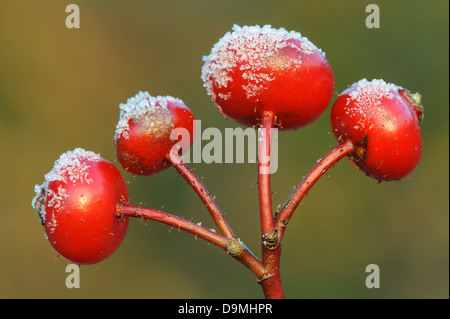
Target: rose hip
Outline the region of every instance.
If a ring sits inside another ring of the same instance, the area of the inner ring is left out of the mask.
[[[128,203],[129,199],[126,185],[118,170],[113,164],[94,153],[78,148],[61,155],[50,172],[46,174],[44,184],[35,186],[36,196],[33,200],[32,205],[38,212],[48,240],[57,252],[66,259],[79,264],[91,264],[100,262],[110,256],[120,245],[126,233],[128,225],[128,217],[118,217],[115,213],[118,204]]]
[[[159,96],[155,97],[151,96],[146,92],[141,92],[134,97],[128,99],[127,104],[120,104],[120,119],[117,125],[115,137],[117,158],[124,169],[129,172],[138,175],[146,176],[157,173],[162,170],[172,165],[167,158],[172,148],[176,144],[180,148],[180,152],[185,151],[192,144],[194,137],[194,117],[192,113],[182,100],[168,96],[163,97]],[[185,138],[171,139],[171,134],[174,129],[185,129],[189,137]]]
[[[209,56],[204,58],[204,65],[202,69],[202,79],[209,95],[221,113],[230,118],[246,126],[253,126],[259,124],[264,113],[273,113],[279,129],[294,129],[311,123],[321,115],[329,103],[334,89],[334,76],[324,53],[300,33],[283,29],[275,29],[268,25],[263,27],[255,26],[247,26],[241,27],[234,25],[232,34],[229,32],[214,45]]]
[[[422,150],[422,139],[419,125],[423,115],[423,109],[420,104],[419,94],[412,95],[405,89],[381,80],[368,81],[363,79],[341,93],[334,103],[331,113],[331,123],[334,135],[340,143],[348,139],[354,143],[357,150],[350,155],[351,160],[358,168],[369,176],[381,181],[388,181],[403,178],[412,172],[419,162]]]

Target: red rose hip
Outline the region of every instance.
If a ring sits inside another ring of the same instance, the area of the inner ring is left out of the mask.
[[[50,243],[59,254],[72,262],[79,264],[91,264],[100,262],[114,253],[121,243],[126,233],[128,225],[128,218],[115,215],[116,208],[118,204],[128,203],[129,199],[126,185],[119,171],[113,164],[94,153],[78,148],[73,151],[66,152],[56,161],[54,167],[46,176],[43,184],[35,186],[36,195],[31,204],[38,212],[47,237]]]
[[[127,104],[120,104],[120,119],[117,125],[115,136],[117,157],[120,163],[125,170],[133,174],[145,176],[157,173],[166,168],[172,166],[167,157],[175,144],[181,148],[180,153],[187,150],[192,144],[195,132],[194,125],[194,117],[192,113],[182,100],[168,96],[163,97],[161,96],[154,97],[145,92],[139,92],[136,96],[128,99]],[[188,137],[180,137],[176,139],[171,139],[171,133],[176,129],[185,129]]]
[[[311,123],[321,115],[329,103],[334,89],[334,78],[331,68],[322,51],[299,33],[293,31],[289,32],[282,28],[276,30],[269,25],[263,27],[255,26],[247,26],[241,27],[234,25],[232,34],[229,32],[214,45],[209,56],[204,57],[204,65],[202,69],[202,79],[209,95],[221,113],[243,125],[252,126],[259,124],[260,120],[265,113],[273,113],[280,129],[294,129]]]
[[[331,112],[331,124],[334,135],[340,143],[348,139],[352,141],[355,146],[356,150],[350,157],[352,161],[358,168],[369,176],[381,181],[387,181],[400,179],[411,173],[419,162],[422,151],[422,138],[419,124],[423,116],[423,111],[418,94],[412,95],[405,89],[381,80],[368,81],[363,79],[341,93],[334,103]]]

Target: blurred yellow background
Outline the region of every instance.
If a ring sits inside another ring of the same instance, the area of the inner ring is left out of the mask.
[[[181,98],[202,123],[203,128],[216,127],[221,130],[238,125],[223,118],[210,101],[200,79],[203,55],[208,55],[212,47],[234,25],[270,25],[300,32],[325,52],[336,77],[335,95],[362,78],[380,78],[422,94],[425,111],[423,126],[424,150],[420,166],[405,180],[380,184],[361,173],[346,159],[337,164],[312,190],[299,207],[288,227],[284,238],[281,269],[286,298],[449,298],[449,180],[448,1],[376,1],[380,9],[380,29],[368,29],[365,25],[367,1],[182,0],[154,1],[34,1],[0,0],[0,217],[0,298],[263,298],[262,291],[250,272],[218,248],[161,224],[132,221],[123,244],[112,257],[97,265],[81,267],[80,289],[68,289],[65,285],[67,261],[58,257],[46,239],[36,213],[31,207],[35,184],[40,184],[61,153],[79,147],[93,151],[116,163],[113,137],[119,114],[118,105],[142,89],[153,95],[170,95]],[[201,164],[191,164],[216,199],[236,233],[249,248],[259,256],[259,225],[256,166],[252,164]],[[274,207],[284,202],[301,179],[336,143],[330,132],[329,107],[320,119],[304,129],[279,133],[279,168],[272,181]],[[134,177],[121,170],[129,188],[132,204],[142,203],[214,227],[205,207],[172,168],[148,178]],[[381,289],[367,289],[365,267],[373,262],[381,268]],[[72,2],[80,5],[80,29],[65,28],[66,6]]]

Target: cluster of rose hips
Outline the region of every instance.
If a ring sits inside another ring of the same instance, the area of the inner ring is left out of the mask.
[[[36,195],[31,204],[38,212],[48,240],[59,254],[70,261],[80,264],[98,263],[108,257],[118,248],[126,233],[129,217],[139,217],[157,221],[180,228],[217,245],[248,267],[257,277],[267,298],[282,297],[279,263],[281,243],[286,226],[299,202],[321,175],[336,162],[346,156],[365,174],[380,181],[398,180],[410,174],[421,158],[422,140],[419,125],[423,115],[419,94],[411,94],[404,88],[379,80],[362,79],[343,91],[335,101],[331,111],[331,127],[339,145],[322,159],[300,183],[280,210],[274,215],[272,208],[269,174],[258,170],[258,182],[261,222],[262,261],[255,257],[233,232],[215,202],[202,183],[182,160],[183,153],[192,145],[195,130],[193,114],[180,98],[153,96],[143,91],[120,106],[120,118],[116,128],[115,138],[118,161],[127,172],[146,177],[172,166],[186,179],[202,200],[219,229],[220,233],[176,216],[149,208],[130,205],[126,185],[118,169],[110,162],[94,153],[80,148],[64,153],[55,163],[42,185],[35,185]],[[258,128],[286,130],[299,128],[313,122],[323,113],[332,98],[334,87],[334,75],[324,53],[306,38],[295,32],[266,26],[236,26],[216,43],[208,56],[204,57],[202,76],[207,93],[222,114],[243,125]],[[189,135],[187,141],[172,133],[178,129],[184,129]],[[269,150],[271,134],[264,134],[260,139]],[[269,164],[258,161],[259,168]]]

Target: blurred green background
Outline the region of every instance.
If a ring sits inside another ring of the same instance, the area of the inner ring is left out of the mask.
[[[116,163],[113,137],[119,114],[118,105],[142,89],[153,95],[171,95],[183,99],[204,126],[224,129],[238,125],[221,117],[208,97],[200,79],[203,55],[207,55],[212,47],[235,23],[241,25],[267,24],[300,32],[325,51],[336,78],[336,94],[362,78],[381,78],[422,94],[426,114],[422,126],[424,149],[420,166],[405,180],[380,184],[361,173],[347,160],[340,161],[309,193],[289,224],[283,244],[282,277],[287,298],[449,298],[449,103],[448,94],[449,20],[448,1],[289,1],[247,0],[209,1],[205,0],[129,1],[46,1],[0,0],[0,193],[1,211],[0,234],[0,298],[263,298],[261,290],[250,272],[218,248],[161,224],[132,221],[123,244],[112,257],[97,265],[81,267],[81,289],[67,289],[65,285],[67,261],[58,257],[46,240],[35,211],[30,206],[35,184],[40,184],[61,153],[79,147],[93,151]],[[259,222],[255,164],[191,164],[216,199],[236,233],[250,249],[259,256]],[[304,129],[279,133],[279,170],[272,177],[274,207],[283,204],[297,183],[336,142],[330,133],[329,107],[320,119]],[[134,177],[121,170],[129,186],[132,204],[142,203],[214,227],[206,210],[192,191],[172,168],[148,178]],[[374,263],[381,269],[381,289],[366,289],[365,266]],[[65,6],[72,2],[80,5],[81,29],[67,29]],[[375,2],[380,6],[381,29],[367,29],[365,6]]]

